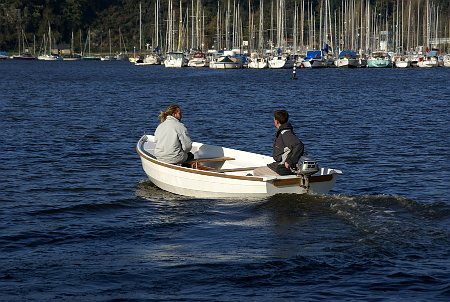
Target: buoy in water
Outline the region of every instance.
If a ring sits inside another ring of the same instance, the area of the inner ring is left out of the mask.
[[[296,73],[296,67],[294,64],[293,69],[292,80],[297,80]]]

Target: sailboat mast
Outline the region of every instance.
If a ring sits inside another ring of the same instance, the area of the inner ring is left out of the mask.
[[[75,54],[74,53],[74,34],[72,30],[71,35],[71,55]]]
[[[178,35],[178,43],[177,50],[180,51],[181,51],[182,45],[182,5],[181,0],[180,1],[179,18]]]
[[[259,31],[258,48],[261,55],[263,51],[264,41],[263,28],[264,30],[263,23],[263,0],[260,0],[260,22]]]
[[[142,4],[140,1],[139,6],[139,50],[141,53],[142,49]]]
[[[154,47],[160,46],[159,45],[159,0],[157,0],[155,3],[155,43]]]
[[[50,24],[48,21],[48,30],[49,46],[49,55],[51,55],[52,44],[51,39],[51,31]]]

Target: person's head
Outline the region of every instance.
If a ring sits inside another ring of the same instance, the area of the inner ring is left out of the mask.
[[[289,116],[288,112],[285,110],[276,110],[274,113],[274,124],[276,128],[279,128],[279,126],[288,122]]]
[[[176,104],[172,104],[170,105],[169,105],[165,112],[161,111],[159,115],[160,121],[161,123],[165,121],[167,117],[168,116],[172,116],[176,118],[181,121],[182,117],[182,112],[180,106]]]

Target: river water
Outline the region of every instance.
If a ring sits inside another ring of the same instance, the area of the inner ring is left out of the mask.
[[[0,301],[303,301],[450,301],[450,135],[450,68],[416,69],[297,70],[298,80],[291,80],[292,70],[250,70],[166,69],[162,67],[137,67],[125,62],[0,62],[0,136]],[[158,112],[171,103],[179,103],[183,109],[183,119],[194,141],[269,154],[274,130],[271,112],[282,107],[290,112],[292,122],[307,151],[325,167],[340,169],[344,172],[329,195],[283,195],[259,200],[233,199],[197,199],[178,196],[160,190],[147,180],[134,146],[143,132],[152,134],[158,123]]]

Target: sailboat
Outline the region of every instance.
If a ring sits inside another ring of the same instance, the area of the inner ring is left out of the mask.
[[[51,29],[50,24],[49,22],[48,29],[48,52],[38,56],[38,60],[51,61],[62,61],[63,59],[61,56],[52,54],[52,46]],[[44,39],[45,41],[45,37],[44,35]]]
[[[438,58],[437,51],[433,51],[426,51],[424,56],[419,56],[419,60],[417,64],[417,66],[423,68],[427,68],[438,67]]]
[[[165,67],[172,68],[178,68],[187,66],[188,60],[185,55],[181,50],[182,34],[183,29],[182,20],[182,4],[180,0],[179,18],[178,35],[178,45],[177,50],[173,50],[173,20],[172,1],[170,0],[169,3],[169,9],[168,7],[170,17],[169,18],[169,29],[168,33],[169,37],[168,36],[169,45],[168,49],[171,49],[166,55],[164,62]]]
[[[268,68],[268,62],[267,58],[263,57],[263,56],[256,52],[252,53],[251,53],[248,64],[248,68],[257,69],[261,69]]]
[[[250,56],[248,59],[248,63],[247,67],[253,69],[261,69],[268,68],[268,60],[264,55],[264,49],[263,51],[264,45],[264,11],[263,0],[260,0],[259,15],[258,43],[257,50],[258,51],[252,52],[251,52]]]
[[[348,68],[354,68],[359,67],[359,60],[357,57],[357,53],[351,50],[344,50],[340,52],[338,57],[335,61],[335,63],[336,67],[343,68],[347,67]]]
[[[119,28],[119,53],[115,55],[115,59],[118,61],[128,61],[129,59],[128,54],[127,56],[127,51],[126,47],[120,27]]]
[[[64,61],[77,61],[81,60],[81,55],[74,52],[74,35],[72,30],[71,45],[70,54],[63,54],[63,56],[62,56]],[[81,48],[81,40],[80,42],[80,50]],[[81,38],[81,34],[80,32],[80,36]]]
[[[303,67],[312,68],[320,68],[327,67],[328,65],[328,61],[326,57],[324,55],[323,50],[310,50],[308,51],[307,51],[306,55],[302,63]]]
[[[10,58],[17,60],[34,60],[37,58],[34,56],[30,53],[28,48],[25,48],[26,37],[22,29],[20,32],[19,30],[19,51],[17,55],[14,55]],[[23,52],[21,52],[21,47],[22,45]]]
[[[443,61],[443,66],[446,67],[450,67],[450,54],[448,54],[444,56]]]
[[[219,55],[215,60],[214,58],[213,64],[210,63],[209,67],[215,69],[238,69],[243,68],[243,56],[239,54],[238,54],[233,50],[222,50],[224,51],[219,51]]]
[[[268,64],[269,68],[274,69],[287,68],[291,68],[294,66],[295,60],[290,55],[286,53],[282,54],[281,53],[277,55],[268,60]]]
[[[101,61],[115,61],[116,59],[112,54],[111,36],[111,33],[110,28],[108,32],[109,44],[109,55],[101,57]]]
[[[90,27],[88,31],[87,41],[88,51],[88,55],[86,56],[82,56],[82,59],[85,60],[100,60],[100,57],[92,55],[91,55],[90,38],[91,34],[90,29]],[[85,47],[86,49],[86,44]]]
[[[209,61],[206,56],[206,54],[201,51],[198,51],[194,52],[189,60],[188,65],[188,67],[209,67]]]
[[[277,25],[276,29],[277,37],[276,49],[272,53],[272,57],[268,61],[268,67],[272,69],[287,68],[291,68],[294,66],[295,62],[294,58],[286,50],[286,45],[285,14],[286,14],[285,7],[285,0],[277,0]]]
[[[368,57],[367,62],[367,67],[372,68],[385,68],[392,67],[392,63],[390,55],[385,51],[375,51]]]

